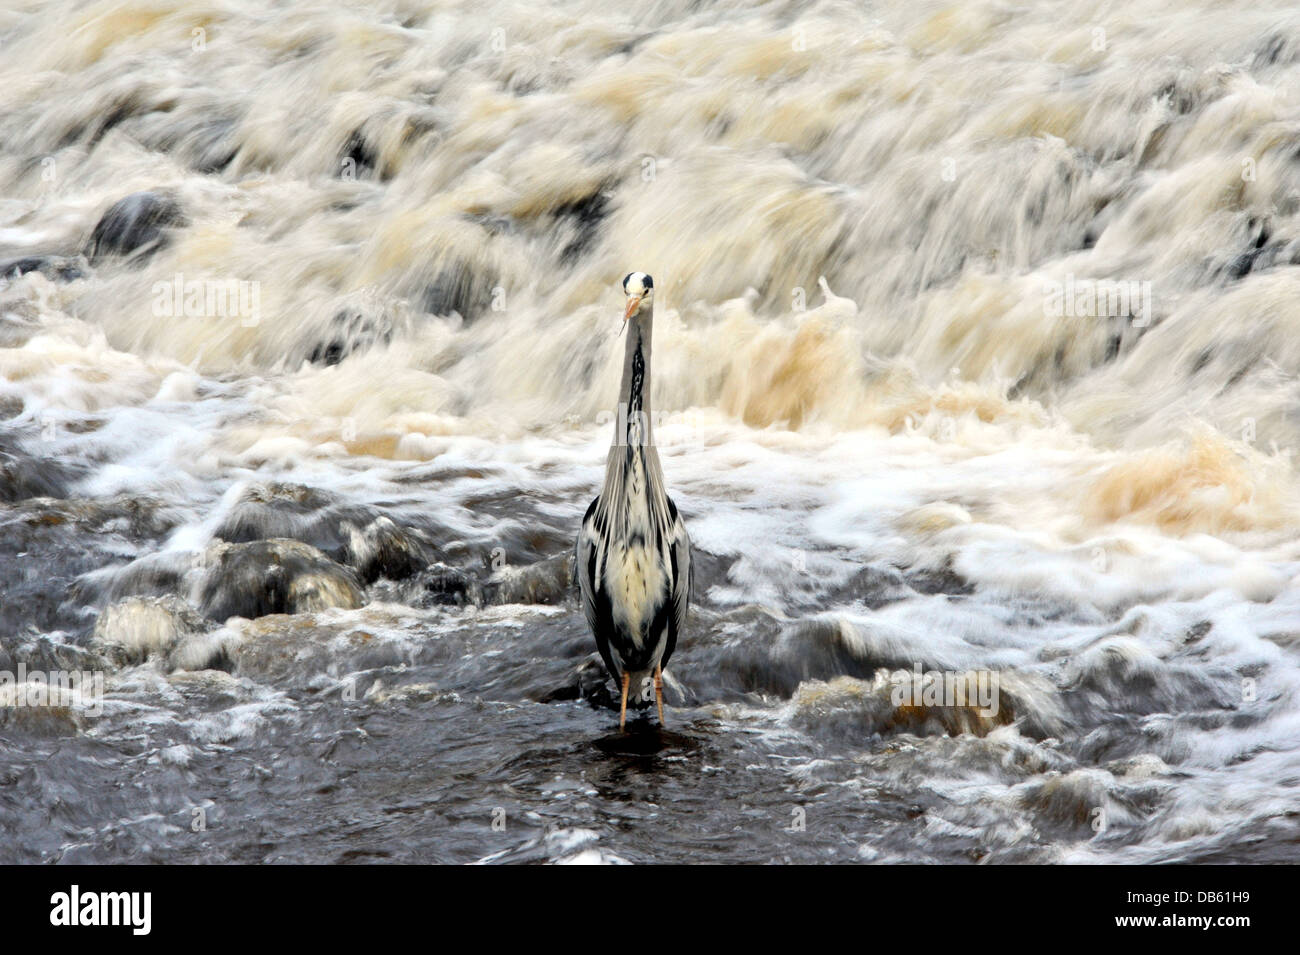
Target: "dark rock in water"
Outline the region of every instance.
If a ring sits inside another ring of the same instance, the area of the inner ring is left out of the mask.
[[[868,609],[874,610],[891,603],[905,599],[915,592],[909,587],[902,573],[895,568],[885,565],[869,565],[857,572],[847,583],[839,596],[845,599],[862,601]]]
[[[12,445],[6,446],[4,439],[0,436],[0,501],[14,502],[36,497],[62,498],[66,496],[68,483],[72,475],[71,469],[60,462],[33,457]]]
[[[691,557],[693,578],[692,606],[712,604],[709,594],[713,588],[726,582],[728,572],[738,559],[733,555],[717,555],[693,545]]]
[[[0,279],[8,278],[33,272],[39,272],[52,281],[71,281],[84,277],[87,264],[82,256],[70,257],[54,255],[34,255],[0,261]]]
[[[292,538],[317,548],[334,561],[354,567],[368,583],[386,575],[395,581],[408,577],[434,561],[435,549],[427,532],[400,525],[368,506],[343,503],[319,489],[297,484],[270,482],[249,485],[219,524],[213,536],[234,544],[276,538]]]
[[[378,151],[367,139],[361,128],[353,131],[342,147],[337,169],[339,178],[359,178],[364,175],[377,172],[382,182],[391,178],[392,171],[386,167],[380,169],[380,157]]]
[[[419,306],[424,312],[438,316],[448,316],[455,313],[470,322],[491,306],[492,287],[497,283],[495,278],[477,270],[467,263],[450,263],[442,266],[420,294]]]
[[[276,482],[253,484],[245,490],[215,531],[215,536],[230,543],[240,543],[276,537],[297,537],[305,519],[334,504],[334,499],[322,491],[305,485]]]
[[[572,236],[561,251],[560,258],[563,263],[571,263],[577,260],[595,241],[602,223],[610,213],[610,194],[602,189],[580,199],[563,204],[554,210],[555,218],[570,227]]]
[[[141,259],[153,254],[166,240],[166,229],[186,226],[188,221],[178,202],[170,196],[159,192],[146,191],[130,194],[112,205],[98,222],[92,233],[88,249],[88,256],[93,263],[107,256],[123,256],[134,255]]]
[[[420,532],[400,527],[387,517],[380,516],[363,528],[345,522],[343,528],[348,537],[344,560],[357,571],[367,584],[383,577],[394,581],[408,578],[420,572],[434,562],[434,548]]]
[[[483,599],[486,604],[561,604],[572,590],[573,556],[567,552],[522,568],[504,567],[482,585]]]
[[[24,736],[48,739],[76,736],[86,728],[86,718],[82,711],[69,700],[64,692],[51,693],[52,702],[35,705],[7,706],[5,701],[10,694],[0,694],[0,730],[20,733]],[[14,688],[10,693],[18,692]]]
[[[912,666],[914,656],[883,639],[875,638],[846,621],[830,617],[814,617],[796,623],[786,628],[775,641],[765,646],[756,641],[730,646],[719,659],[719,671],[727,681],[745,691],[772,694],[788,699],[805,680],[829,680],[842,675],[868,679],[880,667],[901,668]]]
[[[94,623],[95,611],[87,605],[101,602],[101,590],[112,582],[91,577],[128,554],[140,551],[142,543],[156,541],[172,529],[181,518],[150,499],[121,496],[106,499],[62,500],[40,497],[0,506],[0,634],[32,626],[44,631],[62,630],[76,634],[85,632]]]
[[[183,590],[188,562],[179,555],[150,553],[123,566],[107,566],[82,575],[72,582],[68,589],[68,600],[78,606],[101,605],[127,597],[160,597],[178,594]]]
[[[207,175],[219,174],[227,169],[238,153],[239,144],[236,138],[242,114],[236,112],[224,113],[209,108],[181,114],[169,114],[164,121],[143,124],[133,131],[133,136],[149,149],[165,153],[185,163],[196,172]]]
[[[391,322],[363,314],[360,310],[351,309],[338,312],[332,318],[328,341],[316,344],[309,353],[308,360],[314,364],[336,365],[351,354],[364,351],[378,343],[388,344],[391,340],[393,331]]]
[[[562,702],[580,699],[584,700],[596,709],[617,709],[620,701],[613,693],[603,662],[594,654],[578,667],[571,682],[543,696],[538,702]]]
[[[478,585],[472,576],[461,570],[438,562],[426,568],[409,582],[410,604],[424,610],[434,606],[460,606],[468,604],[481,604],[482,596]]]
[[[201,583],[199,601],[204,613],[214,620],[223,621],[232,616],[252,618],[279,613],[292,614],[324,610],[334,607],[355,608],[365,603],[361,582],[353,570],[331,560],[319,550],[295,540],[271,539],[239,544],[217,544],[207,556],[208,569]]]
[[[927,595],[943,594],[951,596],[964,596],[974,593],[975,588],[969,581],[953,569],[950,560],[939,568],[910,571],[905,575],[908,584],[919,593]]]
[[[214,532],[215,537],[231,543],[240,543],[277,538],[291,538],[318,548],[335,561],[343,561],[347,551],[347,539],[342,527],[344,521],[368,523],[371,515],[365,508],[341,506],[333,497],[317,489],[303,485],[275,482],[250,485],[233,505]]]
[[[208,123],[178,144],[182,153],[187,156],[193,169],[203,174],[214,175],[225,171],[237,154],[238,148],[233,139],[233,134],[237,127],[236,121],[232,119],[224,119]]]
[[[1295,62],[1297,55],[1298,44],[1284,32],[1274,32],[1267,37],[1255,53],[1253,64],[1254,69],[1281,64],[1289,64]]]
[[[1293,265],[1300,261],[1300,243],[1274,241],[1269,221],[1265,218],[1252,216],[1247,220],[1246,229],[1248,240],[1247,248],[1232,258],[1223,268],[1224,273],[1229,279],[1238,280],[1254,272],[1259,272],[1278,265]]]

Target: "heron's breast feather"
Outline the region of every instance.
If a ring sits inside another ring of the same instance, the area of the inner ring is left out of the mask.
[[[613,556],[607,571],[607,579],[613,615],[623,626],[635,645],[641,647],[647,630],[663,600],[667,587],[667,576],[657,556],[642,546],[633,546]]]

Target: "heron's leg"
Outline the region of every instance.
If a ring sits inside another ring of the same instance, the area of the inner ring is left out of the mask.
[[[624,731],[626,715],[627,697],[628,696],[630,675],[625,671],[622,676],[620,718],[620,722],[619,726],[620,732]]]
[[[659,720],[661,725],[665,724],[662,698],[663,694],[661,667],[656,664],[654,679],[655,698],[658,709]]]

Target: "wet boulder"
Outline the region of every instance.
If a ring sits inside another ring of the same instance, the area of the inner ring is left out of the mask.
[[[821,736],[860,740],[875,735],[906,733],[919,736],[986,736],[1002,727],[1014,724],[1019,735],[1040,740],[1059,735],[1065,724],[1066,714],[1056,687],[1040,674],[986,669],[923,671],[916,667],[877,671],[871,679],[839,677],[827,682],[811,681],[801,684],[793,699],[793,723]]]
[[[317,611],[338,607],[353,609],[364,604],[362,583],[355,571],[332,560],[316,548],[296,540],[270,539],[238,544],[216,544],[204,556],[206,570],[199,586],[199,606],[210,619],[221,621],[233,616],[252,618],[281,613],[292,614]]]
[[[356,570],[367,584],[382,577],[391,580],[402,580],[417,574],[434,562],[434,548],[421,532],[399,526],[386,516],[380,516],[364,527],[348,522],[343,523],[342,528],[346,538],[344,561]]]
[[[9,444],[0,435],[0,501],[15,502],[37,497],[64,498],[67,493],[67,485],[71,475],[69,469],[60,462],[38,458],[28,454],[15,445]]]
[[[183,601],[174,596],[156,597],[137,597],[127,598],[104,609],[96,620],[92,640],[94,646],[120,665],[141,663],[151,657],[169,658],[177,649],[196,638],[202,638],[216,626]]]
[[[567,227],[568,233],[567,240],[559,255],[563,263],[576,263],[594,244],[604,222],[611,212],[611,191],[601,188],[587,195],[574,199],[555,208],[553,213],[557,229],[563,230]]]
[[[334,504],[334,499],[320,490],[304,485],[275,482],[248,485],[231,506],[214,532],[214,536],[230,543],[241,543],[277,537],[305,538],[299,536],[306,533],[309,544],[317,536],[314,525],[319,522],[321,513]]]
[[[275,482],[250,484],[224,515],[214,533],[215,537],[231,543],[241,543],[278,538],[292,538],[317,548],[336,561],[344,560],[349,542],[342,526],[345,522],[368,523],[372,512],[365,508],[344,505],[325,492],[305,485]]]
[[[869,609],[878,609],[888,604],[914,596],[914,591],[905,580],[903,574],[895,568],[885,565],[867,565],[853,575],[845,585],[842,592],[839,596],[844,599],[860,601]]]
[[[895,667],[910,666],[913,658],[907,647],[886,635],[862,628],[846,620],[830,616],[816,616],[799,621],[784,628],[773,644],[765,648],[743,644],[730,648],[722,661],[723,669],[738,679],[742,688],[751,692],[769,693],[789,698],[805,680],[829,681],[839,676],[867,678],[882,666]]]
[[[491,306],[492,291],[497,282],[496,276],[468,262],[446,261],[438,268],[424,286],[419,296],[418,303],[423,312],[437,316],[448,316],[454,313],[471,322]]]
[[[367,584],[383,577],[397,581],[411,576],[435,561],[435,548],[426,532],[401,525],[368,506],[346,503],[321,490],[300,484],[269,482],[249,485],[229,507],[213,535],[231,544],[288,537],[314,547],[334,561],[353,567]]]
[[[38,272],[54,282],[66,282],[84,277],[87,264],[82,256],[71,257],[55,255],[30,255],[21,257],[0,260],[0,280],[13,278],[32,272]]]
[[[88,715],[96,715],[93,703],[68,690],[42,683],[0,681],[0,730],[16,731],[28,736],[47,738],[76,736],[86,728]]]
[[[157,251],[166,241],[166,230],[187,225],[188,220],[176,198],[161,192],[141,191],[127,196],[113,204],[94,227],[87,251],[88,256],[92,263],[114,256],[132,256],[143,259]]]
[[[114,568],[126,553],[139,552],[141,546],[166,534],[181,517],[150,499],[124,495],[111,498],[62,500],[41,496],[0,507],[0,633],[34,627],[44,631],[60,630],[78,635],[89,631],[97,614],[93,607],[127,592],[117,590]],[[161,572],[151,577],[133,580],[131,585],[171,591],[180,575]]]
[[[573,554],[566,553],[520,568],[504,567],[482,584],[483,600],[488,604],[561,604],[570,592],[572,584],[573,564]]]
[[[404,588],[406,599],[412,606],[422,609],[439,606],[481,605],[482,595],[478,582],[467,572],[442,563],[436,563],[426,568],[410,580]]]
[[[312,364],[337,365],[351,354],[363,352],[378,344],[388,344],[393,338],[393,321],[385,315],[369,315],[357,309],[345,309],[336,313],[332,318],[326,339],[313,345],[307,357]]]

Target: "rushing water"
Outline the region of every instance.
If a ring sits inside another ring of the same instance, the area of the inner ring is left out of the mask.
[[[1294,457],[1300,435],[1300,21],[1290,2],[793,2],[517,3],[7,0],[0,26],[0,625],[0,670],[101,673],[104,693],[55,693],[54,705],[0,706],[0,861],[1271,861],[1300,859],[1300,511]],[[602,472],[620,366],[621,276],[636,268],[656,277],[654,435],[697,554],[694,615],[672,662],[667,731],[641,719],[623,739],[568,580],[568,550]],[[900,704],[918,670],[996,679],[998,707]]]

